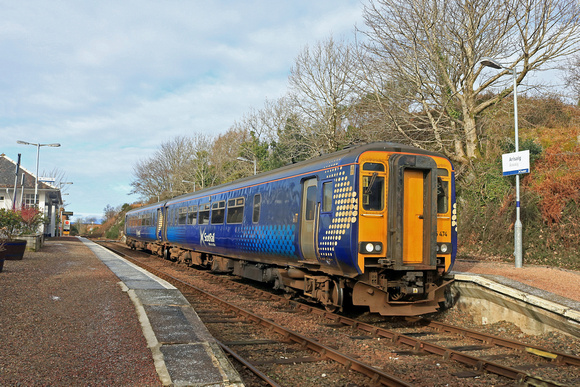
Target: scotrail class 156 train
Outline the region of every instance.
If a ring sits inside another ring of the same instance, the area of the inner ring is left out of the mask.
[[[125,235],[130,248],[148,250],[164,258],[269,283],[288,297],[299,297],[320,303],[330,310],[341,310],[347,305],[368,306],[371,312],[387,316],[410,316],[434,312],[450,301],[449,290],[450,280],[446,275],[454,264],[457,247],[457,234],[454,168],[444,155],[394,143],[374,143],[354,147],[306,161],[132,210],[126,214]]]

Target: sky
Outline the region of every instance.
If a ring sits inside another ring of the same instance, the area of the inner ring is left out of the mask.
[[[107,204],[114,207],[139,200],[138,196],[130,195],[133,167],[137,161],[151,157],[161,144],[179,136],[192,136],[198,133],[216,135],[224,132],[253,109],[260,109],[266,100],[274,100],[286,94],[288,75],[296,57],[305,47],[331,37],[353,39],[355,26],[363,25],[361,0],[244,0],[124,0],[120,1],[26,0],[0,0],[0,152],[15,160],[22,153],[22,166],[35,173],[37,147],[17,144],[18,140],[33,143],[60,143],[61,147],[40,147],[39,172],[59,171],[70,184],[63,187],[66,210],[74,212],[75,218],[101,217]]]

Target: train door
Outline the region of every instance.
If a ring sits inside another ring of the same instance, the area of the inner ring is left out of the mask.
[[[388,222],[389,226],[387,256],[402,266],[415,266],[419,265],[436,266],[436,244],[437,218],[436,209],[437,165],[430,156],[397,154],[392,156],[389,160],[391,175],[389,182],[389,194],[388,203],[389,209]]]
[[[317,201],[318,195],[317,178],[311,178],[303,182],[302,200],[300,220],[300,246],[303,257],[307,261],[317,261],[316,246],[317,223],[319,210],[319,205]]]
[[[424,213],[425,182],[424,171],[415,169],[405,169],[403,173],[403,228],[404,232],[403,237],[403,264],[408,265],[423,263],[423,251],[425,247],[423,241],[425,240]]]
[[[164,220],[164,216],[163,213],[162,208],[158,208],[160,209],[157,209],[157,217],[156,236],[157,240],[162,240],[162,236]]]

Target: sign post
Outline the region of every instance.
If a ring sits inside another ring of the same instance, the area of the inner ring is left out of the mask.
[[[516,138],[516,152],[502,155],[502,160],[503,176],[515,175],[516,179],[516,221],[514,227],[515,264],[516,268],[521,268],[523,264],[522,249],[522,224],[520,218],[520,191],[519,176],[520,174],[529,173],[530,169],[529,156],[529,150],[522,151],[518,151],[517,136]]]
[[[502,158],[503,176],[517,175],[531,172],[530,171],[529,154],[529,150],[524,151],[505,154],[503,154]]]

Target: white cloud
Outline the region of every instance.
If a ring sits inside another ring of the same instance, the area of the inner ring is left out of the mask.
[[[35,169],[36,148],[16,145],[16,140],[35,142],[61,142],[62,148],[41,149],[40,170],[62,169],[73,182],[67,198],[74,213],[100,213],[107,203],[114,206],[137,199],[126,195],[130,189],[132,166],[140,159],[148,157],[161,143],[179,135],[187,135],[197,132],[216,134],[224,131],[252,108],[259,108],[265,100],[279,98],[286,90],[287,75],[295,57],[304,46],[331,36],[352,36],[353,24],[361,22],[361,5],[358,0],[273,2],[264,0],[238,1],[147,1],[143,0],[86,2],[36,0],[13,2],[0,0],[0,53],[0,151],[15,159],[22,152],[24,166]]]

